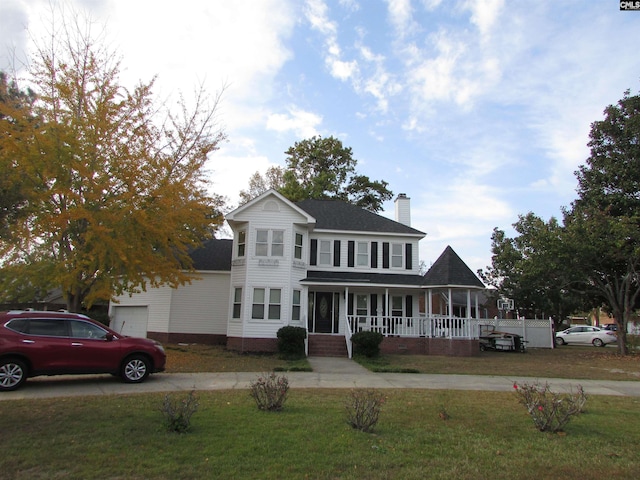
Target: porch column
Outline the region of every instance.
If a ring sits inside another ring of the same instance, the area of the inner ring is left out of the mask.
[[[450,288],[449,287],[448,292],[449,297],[448,300],[449,310],[448,314],[449,320],[449,338],[452,338],[453,332],[453,306],[452,289]]]
[[[471,289],[468,289],[467,292],[467,311],[466,318],[473,318],[471,312]]]

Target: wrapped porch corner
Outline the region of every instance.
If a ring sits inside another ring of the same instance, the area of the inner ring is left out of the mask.
[[[348,315],[346,319],[345,337],[349,359],[353,354],[353,346],[350,338],[354,333],[362,331],[372,331],[381,333],[384,337],[381,347],[382,354],[446,355],[459,356],[475,356],[480,354],[480,339],[482,332],[487,330],[520,336],[529,348],[554,348],[553,322],[549,320],[529,319],[487,319],[450,317],[439,315],[411,317],[385,317]]]

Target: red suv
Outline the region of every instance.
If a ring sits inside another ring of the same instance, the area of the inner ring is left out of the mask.
[[[0,312],[0,391],[16,390],[30,377],[42,375],[108,373],[120,376],[125,382],[136,383],[144,381],[150,373],[164,371],[166,356],[162,345],[150,339],[123,336],[84,315],[64,312],[28,311]]]

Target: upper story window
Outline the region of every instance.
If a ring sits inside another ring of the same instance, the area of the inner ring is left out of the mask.
[[[271,251],[271,256],[275,256],[282,257],[284,253],[284,232],[281,230],[275,230],[271,232],[272,236]]]
[[[403,258],[404,244],[394,243],[391,246],[391,268],[403,268]]]
[[[357,266],[367,267],[369,264],[369,246],[368,242],[357,242],[357,250],[356,261]]]
[[[331,240],[319,240],[319,265],[331,265]]]
[[[284,231],[280,230],[257,230],[256,235],[256,256],[271,256],[282,257],[284,253]]]
[[[298,233],[296,233],[294,243],[295,241],[294,248],[294,258],[297,259],[301,260],[302,259],[303,251],[303,242],[304,238],[302,234]]]
[[[246,232],[247,231],[243,230],[238,232],[237,243],[237,256],[240,257],[244,257],[245,255],[246,243]]]

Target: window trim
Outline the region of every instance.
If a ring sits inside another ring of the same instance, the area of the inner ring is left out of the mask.
[[[329,266],[329,267],[333,265],[332,260],[333,257],[332,252],[332,248],[333,242],[328,239],[318,239],[318,265],[321,266]],[[323,244],[328,245],[328,251],[323,251]],[[326,261],[323,261],[323,259],[326,255]]]
[[[245,230],[239,230],[238,232],[237,247],[237,257],[240,258],[244,258],[246,255],[246,247],[247,231]]]
[[[282,314],[283,300],[285,297],[283,288],[261,287],[253,287],[251,315],[251,321],[256,322],[282,322]],[[256,301],[256,292],[262,291],[262,303]],[[277,291],[279,292],[279,302],[273,301],[272,294]],[[272,313],[277,307],[278,318],[272,317]],[[263,316],[257,316],[255,311],[260,311]]]
[[[303,260],[304,250],[304,234],[298,232],[294,232],[294,259],[299,260]],[[301,241],[298,243],[298,239]]]
[[[356,241],[356,259],[355,266],[358,268],[365,268],[370,267],[370,247],[368,241]],[[361,247],[366,247],[364,252],[361,251]]]
[[[231,318],[234,320],[240,320],[242,317],[242,287],[234,287],[234,291],[232,303],[232,307]],[[237,308],[237,317],[236,314],[236,306]]]
[[[291,322],[301,322],[302,304],[302,290],[298,289],[293,289],[292,294],[292,299],[291,303],[292,307],[291,312]],[[297,303],[296,300],[296,292],[297,294]]]
[[[391,243],[390,248],[390,267],[394,269],[403,269],[404,265],[404,257],[405,249],[403,243]],[[399,265],[395,265],[393,260],[396,260],[399,259],[400,263]],[[399,253],[394,252],[398,248]]]

